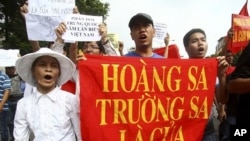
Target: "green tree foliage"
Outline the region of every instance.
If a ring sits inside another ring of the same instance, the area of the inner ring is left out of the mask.
[[[3,47],[7,49],[15,49],[20,48],[21,50],[25,49],[24,46],[27,41],[27,37],[25,27],[25,22],[22,18],[20,13],[19,12],[19,5],[23,2],[20,0],[4,0],[0,2],[1,6],[2,5],[0,10],[4,16],[3,17],[3,23],[1,23],[0,27],[0,31],[1,35],[5,37],[5,39],[3,42]]]
[[[76,0],[76,4],[80,13],[82,14],[98,16],[103,16],[104,21],[105,21],[108,15],[109,9],[109,3],[103,3],[99,1],[101,0]]]
[[[0,22],[0,37],[4,35],[5,39],[3,43],[3,47],[6,49],[20,49],[21,54],[25,54],[29,52],[31,52],[31,48],[27,38],[27,34],[26,29],[25,22],[20,13],[20,6],[27,0],[1,0],[0,3],[0,14],[2,13],[2,16],[0,15],[0,21],[3,21],[2,23]],[[103,16],[104,21],[107,18],[109,10],[109,3],[103,3],[99,1],[101,0],[75,0],[78,8],[81,14],[93,15],[98,16]]]

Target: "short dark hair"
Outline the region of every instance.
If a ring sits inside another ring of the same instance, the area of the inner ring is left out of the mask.
[[[104,47],[101,41],[96,41],[96,43],[98,46],[101,53],[106,54],[105,48]],[[84,45],[91,42],[92,41],[86,41],[82,42],[78,45],[81,47],[85,46]],[[82,48],[82,49],[83,49],[84,48]]]
[[[16,67],[14,66],[7,66],[6,65],[5,70],[7,69],[11,69]]]
[[[206,35],[204,31],[205,30],[203,30],[199,28],[196,28],[192,29],[186,33],[183,39],[183,43],[185,48],[187,48],[188,44],[190,40],[190,36],[195,33],[202,33],[206,38]]]
[[[101,51],[103,54],[107,54],[106,53],[105,49],[101,41],[97,41],[97,45],[99,46],[100,53]]]

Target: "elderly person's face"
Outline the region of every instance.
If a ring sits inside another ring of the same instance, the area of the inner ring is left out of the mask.
[[[107,32],[107,26],[103,23],[101,24],[99,24],[99,28],[98,31],[100,36],[103,36],[105,34],[106,36]]]
[[[41,56],[35,60],[32,66],[32,74],[36,81],[37,88],[40,92],[45,93],[47,93],[54,89],[56,87],[56,83],[60,75],[60,66],[58,60],[50,56]]]

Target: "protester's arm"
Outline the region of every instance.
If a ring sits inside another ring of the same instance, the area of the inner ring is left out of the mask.
[[[229,80],[228,85],[227,87],[229,92],[232,93],[242,94],[246,93],[250,93],[250,78],[235,78],[237,79]]]
[[[24,99],[22,99],[18,101],[15,117],[14,122],[14,134],[13,132],[15,140],[16,141],[27,141],[29,140],[30,132],[28,125],[28,123],[26,119],[27,118],[26,116],[25,107],[26,107]]]
[[[118,41],[119,47],[120,56],[123,56],[124,43],[122,41]]]
[[[226,72],[228,68],[229,64],[228,63],[225,59],[225,56],[219,56],[218,58],[217,56],[218,64],[218,75],[217,73],[219,82],[218,90],[218,94],[219,92],[217,99],[219,103],[225,104],[228,98],[226,89],[227,85],[226,78]]]
[[[0,112],[4,111],[3,110],[3,108],[8,99],[10,93],[10,89],[5,89],[3,92],[3,97],[1,101],[0,102]]]
[[[23,18],[25,19],[25,16],[28,12],[28,1],[24,1],[26,2],[22,5],[21,4],[20,11],[20,12]]]
[[[33,52],[35,52],[39,50],[40,48],[39,41],[35,41],[31,40],[28,42],[30,42],[32,49]]]
[[[221,104],[220,103],[219,108],[218,115],[219,113],[218,117],[221,122],[225,120],[227,115],[226,116],[225,108],[225,104]]]
[[[164,57],[167,58],[168,58],[168,53],[169,47],[170,37],[169,33],[167,33],[165,38],[164,39],[165,46]]]
[[[57,52],[62,53],[63,53],[64,41],[62,38],[62,36],[66,31],[66,24],[63,22],[58,25],[58,26],[55,30],[56,35],[57,37],[54,44],[51,49]],[[70,44],[69,53],[69,57],[75,64],[76,62],[77,54],[78,44],[79,43],[75,42]],[[75,14],[79,14],[78,8],[76,7],[74,7],[73,12]]]
[[[72,43],[70,44],[69,53],[69,57],[73,63],[74,62],[76,65],[77,61],[78,47],[78,42],[74,42],[76,43]]]
[[[217,106],[218,115],[218,119],[221,121],[225,120],[226,116],[225,108],[225,104],[222,104],[218,102],[218,99],[216,104]],[[218,97],[220,93],[219,92],[219,83],[218,85],[217,83],[216,88],[215,94],[216,94],[215,98],[219,99],[216,97]]]
[[[102,23],[100,24],[99,25],[98,31],[100,36],[101,36],[101,40],[100,40],[105,50],[105,53],[110,56],[121,56],[121,53],[119,49],[120,48],[116,49],[115,50],[114,46],[110,40],[109,41],[107,27],[105,23]],[[110,48],[113,50],[109,52],[108,51],[108,50],[106,49]]]
[[[214,96],[214,100],[213,100],[216,107],[216,110],[220,109],[219,108],[219,103],[216,96],[215,98]]]
[[[51,48],[52,50],[57,52],[63,54],[64,50],[63,51],[64,44],[64,40],[62,38],[63,33],[66,31],[66,27],[65,23],[62,22],[62,24],[61,22],[55,30],[56,35],[57,37],[52,47]]]
[[[28,14],[28,1],[26,1],[20,8],[20,12],[23,18],[24,19],[25,19],[25,15]],[[39,42],[37,41],[31,41],[30,39],[29,43],[30,42],[32,49],[33,52],[38,51],[40,48]]]
[[[71,97],[69,97],[70,102],[69,100],[69,102],[71,106],[72,111],[70,113],[71,122],[73,126],[77,139],[77,141],[82,141],[80,129],[80,115],[79,98],[75,95],[71,95]]]
[[[218,93],[218,97],[217,98],[220,103],[225,104],[228,98],[227,91],[226,90],[227,86],[225,85],[227,85],[226,78],[226,74],[220,76],[218,76],[219,82]]]
[[[55,31],[57,36],[57,37],[54,44],[51,49],[54,51],[61,53],[63,53],[64,41],[62,38],[62,34],[66,31],[66,27],[65,23],[61,23],[56,29]],[[72,43],[70,44],[69,53],[69,58],[75,63],[77,63],[77,61],[84,60],[86,60],[86,56],[85,58],[84,54],[78,54],[78,42],[74,42],[76,43]]]

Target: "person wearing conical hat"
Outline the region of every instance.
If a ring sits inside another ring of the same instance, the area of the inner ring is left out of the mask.
[[[76,71],[75,64],[68,58],[64,55],[51,50],[47,48],[42,48],[37,51],[23,56],[16,61],[16,69],[19,76],[27,83],[37,88],[35,92],[19,100],[17,106],[16,115],[14,121],[14,136],[16,141],[28,141],[31,133],[35,134],[34,140],[38,140],[45,141],[43,140],[64,141],[81,141],[80,129],[79,125],[79,100],[77,96],[65,91],[61,90],[59,87],[69,80]]]

